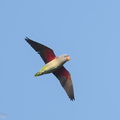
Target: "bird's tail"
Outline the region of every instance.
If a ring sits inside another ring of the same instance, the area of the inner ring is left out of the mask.
[[[44,74],[44,72],[38,72],[33,76],[37,77],[40,76]]]

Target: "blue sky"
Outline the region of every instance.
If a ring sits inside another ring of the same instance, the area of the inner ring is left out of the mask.
[[[72,120],[120,120],[120,1],[118,0],[68,0],[1,0],[0,3],[0,44],[0,113],[0,119],[11,120],[49,120],[65,120],[63,119]],[[70,101],[57,79],[51,74],[38,77],[34,77],[34,74],[45,64],[40,57],[28,44],[24,39],[26,36],[53,49],[56,55],[67,54],[71,55],[71,61],[66,63],[65,66],[71,73],[74,86],[75,97],[76,101]],[[6,114],[5,118],[1,117]]]

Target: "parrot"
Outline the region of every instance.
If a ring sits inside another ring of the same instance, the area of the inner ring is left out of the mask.
[[[45,74],[52,73],[55,75],[55,76],[60,82],[62,86],[66,92],[71,101],[75,100],[74,93],[73,85],[70,73],[69,72],[63,65],[68,61],[70,61],[70,56],[66,54],[61,55],[57,57],[56,56],[53,50],[50,48],[44,45],[39,43],[32,40],[27,37],[25,39],[29,44],[41,57],[45,63],[45,65],[33,76],[37,77]]]

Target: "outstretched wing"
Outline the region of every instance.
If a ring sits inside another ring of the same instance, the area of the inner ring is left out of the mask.
[[[54,59],[55,57],[56,59],[56,57],[52,49],[51,49],[46,46],[36,42],[32,40],[27,37],[25,39],[31,46],[37,53],[38,51],[38,53],[42,58],[45,63],[47,63]]]
[[[65,90],[67,94],[71,100],[75,100],[74,96],[73,83],[72,85],[71,75],[70,75],[69,71],[66,70],[65,67],[62,66],[62,67],[57,70],[58,71],[53,72],[53,73],[59,80],[62,86]]]

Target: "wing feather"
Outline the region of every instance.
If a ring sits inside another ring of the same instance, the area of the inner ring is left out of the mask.
[[[42,58],[45,63],[47,63],[54,59],[55,57],[56,59],[56,57],[52,49],[51,49],[46,46],[36,42],[26,37],[25,39],[31,46],[37,53],[38,51],[38,53]]]
[[[74,96],[74,92],[73,87],[71,76],[68,70],[64,69],[66,68],[62,66],[62,67],[57,70],[54,72],[53,73],[58,79],[60,82],[62,86],[71,100],[75,100]]]

